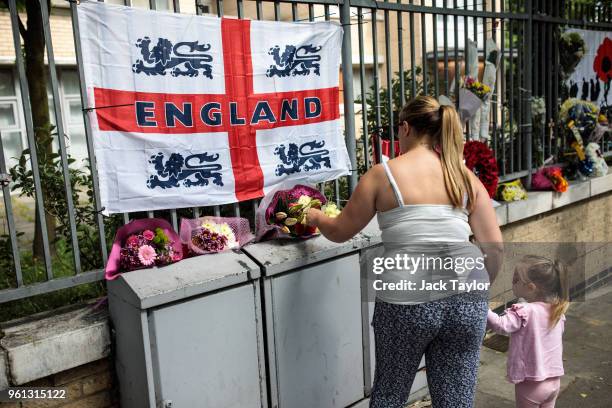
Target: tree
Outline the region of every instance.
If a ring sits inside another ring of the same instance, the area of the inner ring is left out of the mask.
[[[28,83],[28,87],[37,151],[40,157],[52,157],[52,145],[51,128],[49,113],[49,104],[47,92],[47,75],[44,61],[45,45],[42,14],[39,0],[17,0],[19,11],[25,11],[27,20],[25,25],[19,16],[19,32],[23,41],[23,47],[21,51],[24,55],[26,79]],[[43,258],[43,232],[41,226],[41,219],[36,211],[35,222],[35,233],[33,243],[33,255],[37,258]],[[52,250],[56,235],[56,220],[54,216],[45,210],[46,230]],[[42,182],[42,199],[46,201],[54,193]],[[8,0],[1,0],[1,5],[8,9]],[[50,10],[50,0],[42,0],[47,2],[47,9]],[[41,167],[47,164],[38,162]]]

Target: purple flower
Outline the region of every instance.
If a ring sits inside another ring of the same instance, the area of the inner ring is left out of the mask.
[[[199,228],[192,236],[192,243],[197,247],[203,251],[208,252],[217,252],[221,251],[226,248],[227,242],[227,237],[221,234],[212,231],[206,228]]]

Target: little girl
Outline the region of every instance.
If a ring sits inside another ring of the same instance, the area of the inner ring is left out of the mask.
[[[526,299],[526,303],[513,304],[502,317],[489,310],[487,320],[487,327],[498,333],[510,335],[510,342],[507,365],[507,379],[515,385],[516,408],[554,408],[560,387],[560,378],[564,373],[562,359],[562,336],[564,329],[565,313],[569,304],[569,286],[567,269],[557,261],[538,256],[525,256],[515,268],[512,284],[515,297]]]

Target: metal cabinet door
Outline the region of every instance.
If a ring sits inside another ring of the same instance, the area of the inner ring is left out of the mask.
[[[321,408],[344,407],[364,398],[364,388],[360,288],[359,257],[355,254],[301,269],[281,276],[269,278],[266,282],[266,305],[271,308],[273,327],[268,339],[272,352],[270,356],[273,372],[272,395],[273,407],[286,408]]]
[[[264,363],[257,346],[263,342],[257,324],[261,321],[260,310],[256,303],[260,299],[256,295],[254,283],[195,298],[151,311],[149,317],[151,350],[157,403],[166,400],[172,402],[172,408],[260,408],[265,405],[260,387],[260,361]]]

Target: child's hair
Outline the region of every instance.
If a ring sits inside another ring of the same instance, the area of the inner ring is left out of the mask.
[[[527,255],[521,259],[516,268],[522,280],[527,283],[533,283],[544,298],[546,302],[552,304],[552,312],[550,318],[550,328],[554,327],[559,321],[561,317],[567,310],[569,306],[569,277],[567,268],[560,262],[556,260],[551,260],[542,256]]]

